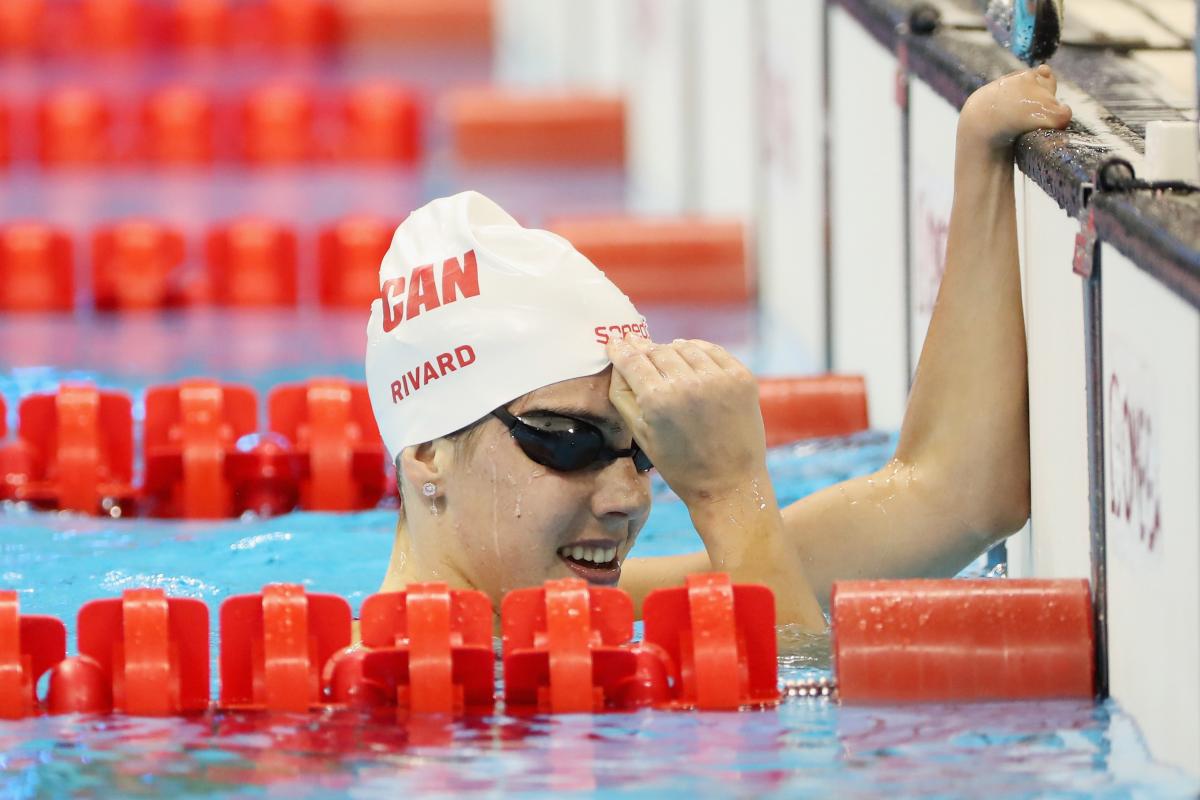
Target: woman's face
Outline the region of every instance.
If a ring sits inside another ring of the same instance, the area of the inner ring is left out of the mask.
[[[439,541],[421,543],[422,548],[432,545],[440,549],[439,560],[497,602],[510,589],[539,585],[549,578],[581,577],[596,585],[615,585],[620,576],[620,567],[650,511],[649,475],[636,471],[632,458],[620,458],[574,472],[559,472],[531,461],[499,420],[489,416],[458,449],[454,463],[443,482],[441,517],[426,519]],[[558,414],[588,421],[603,432],[609,448],[625,450],[631,446],[631,436],[608,399],[611,368],[596,375],[562,382],[532,392],[506,406],[513,415],[554,428]]]

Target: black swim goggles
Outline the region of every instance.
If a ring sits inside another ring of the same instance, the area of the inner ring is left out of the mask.
[[[602,432],[591,423],[568,416],[557,414],[546,417],[546,426],[542,427],[512,415],[506,408],[499,408],[491,413],[509,429],[512,437],[527,457],[536,463],[561,472],[579,471],[598,464],[605,464],[619,458],[632,458],[637,472],[647,472],[654,466],[635,441],[630,449],[618,450],[609,447]]]

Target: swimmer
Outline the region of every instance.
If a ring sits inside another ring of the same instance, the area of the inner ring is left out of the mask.
[[[948,576],[1025,523],[1030,508],[1026,360],[1016,238],[1012,143],[1029,130],[1066,127],[1072,112],[1056,100],[1056,78],[1046,66],[1006,76],[976,91],[964,106],[958,126],[954,199],[944,275],[893,461],[875,474],[844,482],[779,509],[767,469],[765,439],[754,375],[722,348],[699,340],[651,343],[643,319],[624,295],[568,243],[551,233],[524,229],[492,202],[472,192],[438,200],[413,213],[398,229],[381,267],[381,297],[372,304],[366,361],[367,382],[379,428],[396,467],[402,506],[382,591],[397,591],[410,582],[437,581],[486,592],[497,609],[506,591],[571,576],[628,590],[637,605],[655,588],[679,585],[688,573],[720,569],[740,582],[764,583],[775,592],[779,621],[821,631],[832,583],[842,578]],[[650,510],[650,465],[685,503],[705,549],[692,554],[649,558],[629,557]]]

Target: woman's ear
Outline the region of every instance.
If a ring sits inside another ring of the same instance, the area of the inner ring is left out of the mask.
[[[397,459],[397,473],[409,484],[419,488],[429,483],[437,485],[446,478],[454,457],[453,442],[447,439],[441,438],[405,448]]]

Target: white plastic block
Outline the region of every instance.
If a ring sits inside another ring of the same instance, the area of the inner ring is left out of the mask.
[[[1151,181],[1183,181],[1200,184],[1200,141],[1197,137],[1197,124],[1190,121],[1152,121],[1146,125],[1144,178]]]

